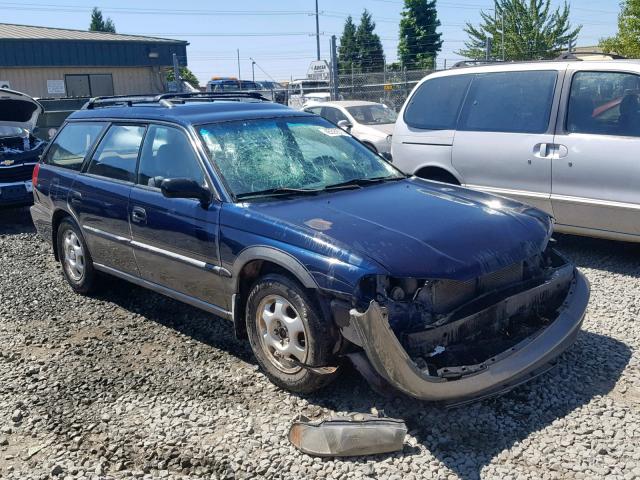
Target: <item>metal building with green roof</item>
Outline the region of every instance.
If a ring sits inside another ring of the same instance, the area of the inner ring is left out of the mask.
[[[166,91],[166,71],[172,64],[173,53],[177,55],[180,65],[186,65],[187,56],[186,49],[188,42],[179,40],[133,35],[0,23],[0,85],[23,92],[35,97],[80,97],[158,93]]]

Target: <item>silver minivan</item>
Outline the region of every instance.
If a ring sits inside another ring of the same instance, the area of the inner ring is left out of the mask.
[[[514,198],[545,210],[555,217],[556,231],[621,240],[640,241],[640,68],[640,60],[607,60],[603,61],[562,61],[498,64],[437,72],[423,79],[414,89],[400,112],[393,135],[392,152],[394,164],[406,172],[430,179],[458,184],[483,191]]]

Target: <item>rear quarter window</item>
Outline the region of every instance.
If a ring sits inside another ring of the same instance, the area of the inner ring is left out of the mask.
[[[70,123],[64,126],[53,142],[44,161],[47,164],[78,171],[81,169],[84,159],[89,151],[91,150],[107,124],[100,122],[83,122],[81,123]]]
[[[444,130],[455,129],[461,106],[473,75],[457,75],[453,76],[440,77],[425,81],[412,96],[405,110],[404,121],[410,127],[421,129],[438,130]]]
[[[460,130],[542,134],[548,129],[557,78],[557,71],[520,71],[518,72],[497,72],[476,75],[471,85],[465,101],[458,128]]]

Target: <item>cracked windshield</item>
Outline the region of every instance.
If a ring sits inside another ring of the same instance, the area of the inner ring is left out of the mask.
[[[198,131],[206,146],[210,157],[217,165],[237,199],[270,194],[314,192],[342,187],[357,187],[367,183],[405,178],[402,174],[341,129],[326,121],[318,118],[277,118],[212,124],[199,127]]]

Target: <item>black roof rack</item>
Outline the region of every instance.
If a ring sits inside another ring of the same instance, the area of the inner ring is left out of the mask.
[[[190,93],[168,93],[153,95],[129,95],[93,97],[81,108],[84,110],[113,106],[131,106],[143,104],[157,104],[171,109],[175,103],[184,103],[192,101],[201,101],[230,100],[237,101],[248,100],[271,101],[257,92],[194,92]]]

